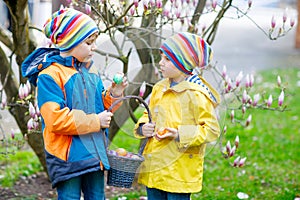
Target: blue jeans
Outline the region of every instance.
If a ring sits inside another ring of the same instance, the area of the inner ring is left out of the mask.
[[[103,171],[96,171],[79,176],[60,183],[57,186],[58,200],[79,200],[81,196],[81,192],[83,193],[84,197],[85,200],[105,200],[104,181],[104,175]]]
[[[191,193],[172,193],[168,192],[153,188],[148,188],[147,186],[146,191],[147,189],[147,194],[148,200],[190,200]]]

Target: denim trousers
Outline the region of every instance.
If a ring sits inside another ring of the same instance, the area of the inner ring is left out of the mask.
[[[146,188],[147,192],[147,196],[148,200],[190,200],[191,193],[172,193],[168,192],[153,188],[148,188],[148,187]]]
[[[58,184],[57,188],[58,200],[79,200],[81,197],[82,193],[85,200],[105,200],[104,181],[104,175],[103,171],[95,171],[97,172],[93,172],[82,175],[62,182]]]

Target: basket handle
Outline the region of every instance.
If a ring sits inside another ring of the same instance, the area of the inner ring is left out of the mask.
[[[113,108],[114,107],[119,103],[124,100],[129,99],[135,99],[139,101],[139,102],[143,104],[148,113],[149,124],[150,123],[152,122],[152,116],[148,105],[141,97],[133,95],[128,95],[126,96],[125,96],[116,100],[117,101],[114,101],[112,105],[106,110],[109,112],[111,112]],[[138,152],[139,155],[142,155],[143,152],[145,147],[148,140],[148,138],[146,138],[143,143],[142,143]]]

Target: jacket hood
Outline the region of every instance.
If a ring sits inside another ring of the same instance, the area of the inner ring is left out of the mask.
[[[38,73],[44,69],[50,66],[53,62],[59,63],[65,66],[72,67],[74,62],[73,57],[68,57],[64,58],[60,56],[60,52],[59,49],[55,48],[39,48],[32,52],[23,62],[21,66],[22,74],[23,77],[27,77],[30,83],[31,83],[35,86],[37,85],[37,81]]]
[[[202,77],[198,75],[191,75],[184,81],[183,81],[179,84],[175,85],[172,89],[177,92],[182,92],[186,90],[194,90],[199,91],[205,95],[212,103],[214,107],[217,107],[220,103],[220,96],[219,94],[214,87],[210,84]],[[169,79],[164,79],[158,84],[161,84],[165,86],[169,86]]]

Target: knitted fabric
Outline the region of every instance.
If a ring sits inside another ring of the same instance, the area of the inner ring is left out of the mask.
[[[87,15],[83,13],[73,9],[69,8],[65,8],[54,13],[46,22],[44,26],[44,33],[60,51],[65,52],[70,50],[79,44],[94,33],[98,32],[99,30],[94,20]]]
[[[165,41],[160,48],[160,49],[172,62],[178,69],[186,74],[192,74],[192,72],[195,67],[203,67],[209,64],[209,63],[212,58],[212,50],[208,43],[201,38],[197,35],[189,33],[183,32],[185,33],[179,33],[172,36]]]

